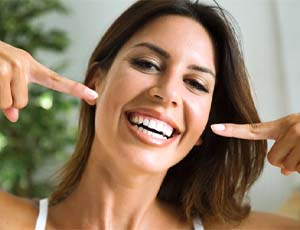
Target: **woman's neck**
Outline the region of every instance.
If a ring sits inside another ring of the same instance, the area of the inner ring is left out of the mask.
[[[166,173],[151,174],[141,173],[130,171],[125,168],[117,167],[110,163],[110,159],[94,159],[99,157],[99,152],[92,148],[91,154],[85,170],[79,184],[72,194],[63,202],[49,209],[49,217],[53,219],[57,227],[71,228],[106,229],[140,229],[140,226],[150,226],[163,209],[162,205],[157,199],[157,194]]]

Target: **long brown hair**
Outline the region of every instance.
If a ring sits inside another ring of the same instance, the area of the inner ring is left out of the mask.
[[[215,48],[217,69],[217,79],[208,124],[202,136],[204,144],[193,148],[183,160],[169,169],[158,194],[158,198],[175,204],[182,208],[183,213],[189,221],[197,214],[204,220],[212,218],[227,222],[239,222],[249,214],[250,205],[245,202],[245,196],[250,187],[262,172],[266,151],[266,142],[235,139],[218,136],[213,134],[209,124],[222,122],[241,123],[253,123],[260,122],[251,94],[248,77],[239,43],[234,29],[228,18],[219,6],[210,6],[186,0],[142,0],[136,2],[121,15],[111,26],[104,35],[94,51],[90,59],[85,81],[87,85],[91,82],[98,68],[105,70],[109,70],[119,50],[140,28],[153,19],[163,15],[179,15],[192,18],[204,27],[210,35]],[[51,204],[59,202],[68,196],[78,184],[87,162],[95,132],[95,107],[82,102],[79,123],[78,141],[74,153],[71,158],[62,169],[60,181],[56,190],[51,197]]]

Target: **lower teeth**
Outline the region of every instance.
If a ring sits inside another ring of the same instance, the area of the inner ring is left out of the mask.
[[[133,125],[142,132],[152,137],[163,139],[167,139],[168,138],[160,134],[152,132],[141,127],[138,127],[137,125]]]

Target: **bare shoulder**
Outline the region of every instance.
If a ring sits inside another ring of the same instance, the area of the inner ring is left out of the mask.
[[[38,210],[34,202],[30,200],[18,197],[10,194],[1,190],[0,191],[0,229],[33,229]]]
[[[271,213],[259,212],[251,212],[248,217],[244,220],[238,225],[227,224],[209,223],[206,224],[205,229],[232,230],[247,230],[251,229],[278,230],[287,229],[292,230],[296,230],[300,229],[300,220],[297,220]]]
[[[241,223],[241,227],[242,229],[257,228],[257,227],[265,229],[281,229],[292,229],[290,230],[296,229],[300,229],[300,220],[297,220],[282,216],[277,214],[261,212],[251,212],[249,216]]]

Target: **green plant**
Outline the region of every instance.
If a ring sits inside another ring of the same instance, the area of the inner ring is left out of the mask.
[[[0,118],[0,187],[17,195],[31,197],[39,197],[48,195],[51,191],[51,181],[40,179],[46,176],[41,169],[45,169],[47,165],[52,164],[53,160],[62,161],[67,157],[68,148],[74,143],[76,130],[69,121],[77,104],[77,100],[59,93],[34,85],[30,85],[29,102],[28,106],[21,111],[18,123],[9,123],[1,113]],[[58,0],[0,0],[0,40],[25,50],[34,56],[40,49],[58,53],[64,51],[67,46],[69,41],[64,31],[53,28],[46,30],[43,25],[36,23],[36,19],[50,12],[67,13],[65,6]]]

